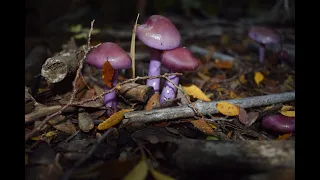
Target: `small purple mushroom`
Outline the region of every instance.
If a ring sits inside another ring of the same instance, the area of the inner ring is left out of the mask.
[[[160,75],[160,71],[161,63],[160,58],[161,54],[161,50],[170,50],[178,47],[180,44],[181,37],[179,32],[171,21],[167,18],[163,16],[159,15],[152,15],[147,19],[145,23],[138,26],[136,32],[137,38],[141,41],[146,45],[151,48],[151,57],[149,67],[149,71],[148,76],[155,76]],[[159,77],[154,79],[147,79],[147,85],[153,87],[156,93],[159,93],[160,81]]]
[[[90,52],[87,57],[86,62],[87,63],[99,69],[102,69],[105,62],[105,61],[109,61],[109,62],[115,71],[113,77],[112,82],[112,86],[115,86],[117,84],[118,74],[118,69],[127,69],[131,67],[131,63],[132,63],[131,59],[127,53],[118,45],[114,43],[110,42],[107,42],[103,43],[95,49]],[[114,91],[110,93],[109,93],[104,96],[104,102],[106,107],[112,107],[115,113],[117,110],[117,105],[118,103],[116,99],[116,92]],[[107,91],[111,88],[109,88],[105,86],[103,90]],[[110,112],[109,115],[111,115]]]
[[[252,27],[249,32],[249,37],[254,40],[260,44],[259,49],[259,62],[262,63],[264,59],[265,47],[266,44],[279,43],[280,41],[280,35],[273,31],[273,30],[263,27]]]
[[[166,68],[170,70],[170,72],[176,72],[189,71],[193,70],[197,68],[199,64],[199,60],[193,57],[192,54],[187,48],[183,47],[180,47],[172,50],[164,51],[162,54],[162,63]],[[176,94],[176,88],[171,82],[167,81],[166,81],[163,89],[160,96],[160,102],[161,104],[170,99],[171,99],[175,98]],[[169,79],[175,83],[177,86],[179,82],[179,77],[175,75],[171,76],[169,76]]]
[[[271,130],[282,133],[291,133],[295,131],[295,118],[291,117],[284,116],[280,114],[276,115],[272,115],[264,117],[262,121],[262,126],[263,128]]]

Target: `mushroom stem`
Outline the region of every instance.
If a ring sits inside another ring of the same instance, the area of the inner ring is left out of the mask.
[[[160,57],[161,53],[159,50],[153,49],[151,51],[151,57],[149,67],[149,71],[148,76],[156,76],[160,75],[161,61],[160,62],[161,55]],[[159,93],[160,82],[160,78],[157,78],[153,79],[148,79],[146,85],[148,86],[152,86],[154,89],[155,93]]]
[[[176,97],[176,93],[177,89],[172,83],[167,80],[165,83],[165,84],[160,96],[160,103],[162,104],[166,101],[172,99],[174,99]],[[175,75],[174,75],[167,77],[176,85],[178,85],[179,81],[179,77]],[[171,70],[170,72],[172,73],[173,71]]]
[[[263,63],[264,59],[265,49],[265,45],[260,43],[259,50],[259,62],[262,63]]]
[[[115,112],[117,111],[117,107],[118,103],[116,96],[116,92],[114,91],[113,91],[109,93],[104,95],[104,103],[106,107],[110,107],[114,110],[112,111]],[[118,74],[118,70],[115,70],[112,81],[112,85],[113,87],[117,84]],[[104,89],[105,92],[111,89],[111,88],[105,86]],[[108,110],[108,114],[110,117],[113,113],[109,111]]]

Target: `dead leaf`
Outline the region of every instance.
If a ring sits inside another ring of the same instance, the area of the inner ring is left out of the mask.
[[[156,180],[175,180],[175,178],[173,178],[158,171],[152,168],[149,169],[149,170],[151,174],[154,178]]]
[[[239,115],[240,111],[240,110],[239,106],[223,101],[222,101],[218,103],[217,102],[216,107],[220,113],[228,116],[235,116]]]
[[[245,76],[246,75],[242,74],[239,76],[239,80],[241,84],[246,84],[248,81]]]
[[[288,134],[278,135],[280,136],[276,139],[279,140],[285,140],[289,139],[292,135],[292,133],[286,133]]]
[[[190,120],[190,121],[193,125],[204,133],[208,135],[214,135],[214,130],[209,126],[207,122],[202,119],[198,119],[200,120]]]
[[[70,121],[72,120],[67,119],[66,121],[66,117],[62,115],[59,115],[55,117],[50,120],[49,123],[51,125],[56,129],[63,132],[70,134],[72,134],[76,132],[77,131],[75,125]]]
[[[264,75],[260,72],[255,72],[254,79],[257,85],[259,86],[260,84],[264,79]]]
[[[57,133],[55,129],[54,131],[50,131],[45,134],[44,137],[52,137],[56,135]]]
[[[145,159],[143,157],[138,164],[122,179],[125,180],[142,180],[146,179],[148,172],[148,165]]]
[[[208,76],[203,73],[199,72],[197,72],[197,75],[203,80],[208,81],[208,80],[212,78]]]
[[[111,65],[108,60],[106,61],[105,62],[102,69],[102,78],[104,81],[106,86],[110,88],[112,87],[112,82],[113,76],[115,71]]]
[[[92,129],[94,128],[94,124],[92,118],[89,114],[90,113],[85,112],[83,108],[80,108],[79,110],[80,112],[78,114],[78,127],[84,132],[88,132]]]
[[[125,109],[121,110],[113,114],[107,119],[103,122],[99,124],[97,128],[99,129],[97,130],[105,130],[115,125],[116,125],[122,121],[124,117],[124,113],[129,112],[134,110],[132,109]]]
[[[218,140],[220,139],[214,136],[207,136],[206,140]]]
[[[281,114],[288,117],[295,117],[295,113],[294,108],[293,106],[288,106],[284,105],[284,107],[283,105],[280,111]]]
[[[191,86],[183,86],[183,88],[188,95],[191,96],[192,96],[197,99],[204,101],[211,101],[211,99],[206,96],[202,91],[201,89],[194,85],[189,85]]]
[[[218,61],[217,63],[216,61],[215,67],[219,69],[231,69],[232,67],[232,61]]]
[[[159,99],[160,97],[159,93],[156,93],[152,95],[149,99],[145,107],[145,110],[149,110],[154,109],[160,107],[160,103]]]
[[[247,126],[248,124],[248,115],[245,109],[244,108],[240,108],[239,115],[239,121],[243,124]]]

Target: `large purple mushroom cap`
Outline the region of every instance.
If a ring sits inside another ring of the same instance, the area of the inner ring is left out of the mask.
[[[258,42],[259,43],[264,44],[279,43],[280,41],[280,35],[272,30],[268,28],[262,27],[255,26],[257,27],[252,27],[249,32],[248,36],[252,39]]]
[[[193,70],[197,68],[199,64],[199,60],[193,57],[192,53],[186,48],[184,47],[180,47],[172,50],[164,51],[162,54],[162,64],[168,68],[175,72],[188,71],[189,71]]]
[[[107,43],[103,43],[95,49],[91,51],[88,55],[85,62],[96,67],[97,68],[101,69],[106,60],[108,60],[111,65],[114,69],[127,69],[131,67],[132,62],[130,56],[118,45],[114,43],[110,42],[105,42]]]
[[[267,129],[282,133],[291,133],[295,131],[295,118],[291,117],[287,117],[280,114],[276,115],[272,115],[264,117],[262,121],[262,127]]]
[[[173,49],[179,46],[180,44],[181,37],[179,32],[171,21],[167,18],[163,16],[159,15],[152,15],[145,22],[137,27],[136,32],[137,38],[149,47],[160,50],[166,50]]]

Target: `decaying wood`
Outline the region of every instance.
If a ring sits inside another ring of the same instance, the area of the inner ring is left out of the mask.
[[[181,106],[175,107],[156,109],[148,111],[137,111],[129,112],[124,114],[125,118],[122,122],[123,124],[134,122],[151,123],[177,119],[194,117],[197,114],[193,110],[189,105],[185,105]],[[276,94],[259,96],[249,97],[245,98],[228,100],[223,100],[230,103],[235,104],[243,108],[248,108],[261,106],[265,106],[273,104],[295,100],[295,91],[291,92],[288,92]],[[194,105],[200,114],[205,115],[214,114],[219,113],[215,105],[220,101],[212,101],[210,102],[195,102]]]
[[[280,168],[295,168],[295,141],[290,140],[282,141],[275,140],[263,141],[257,141],[253,140],[245,141],[209,141],[190,139],[174,139],[173,143],[177,145],[177,150],[173,153],[172,158],[176,165],[183,170],[200,173],[205,171],[206,172],[225,170],[235,170],[261,172],[273,170]]]
[[[53,57],[47,59],[43,65],[42,64],[41,74],[48,82],[53,83],[57,83],[63,80],[68,74],[75,73],[78,67],[79,60],[77,56],[76,52],[71,51],[71,52],[60,53],[57,55]]]
[[[121,94],[124,97],[128,100],[133,102],[136,101],[146,103],[147,101],[155,92],[153,88],[149,86],[135,83],[127,83],[117,88],[117,93]]]

